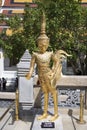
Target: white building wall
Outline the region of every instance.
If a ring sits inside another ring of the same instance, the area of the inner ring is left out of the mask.
[[[4,66],[4,60],[3,51],[0,47],[0,78],[4,77],[3,76]]]

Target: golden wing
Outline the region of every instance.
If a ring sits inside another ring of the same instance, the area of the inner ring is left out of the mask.
[[[56,87],[56,84],[59,79],[60,79],[62,71],[62,64],[63,58],[65,58],[67,56],[72,56],[70,55],[64,51],[63,50],[59,50],[55,52],[57,53],[54,54],[54,56],[56,60],[56,62],[54,62],[53,67],[53,77],[51,81],[52,86]]]

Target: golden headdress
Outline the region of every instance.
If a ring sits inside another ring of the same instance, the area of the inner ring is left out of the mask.
[[[39,40],[43,40],[44,39],[49,41],[49,38],[47,37],[45,29],[46,29],[46,22],[45,13],[43,11],[43,14],[41,24],[41,30],[40,35],[37,39],[37,42]]]

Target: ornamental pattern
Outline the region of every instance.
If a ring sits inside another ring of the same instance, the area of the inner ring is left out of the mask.
[[[80,94],[80,89],[59,89],[58,92],[58,106],[61,107],[79,107],[80,103]],[[53,104],[53,100],[51,95],[49,95],[49,107],[51,107],[55,104]],[[42,92],[41,97],[41,103],[43,107],[44,104],[44,96]],[[85,90],[82,90],[81,91],[83,91],[84,95],[85,94]]]

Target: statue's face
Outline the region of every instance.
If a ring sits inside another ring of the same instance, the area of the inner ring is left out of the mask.
[[[38,41],[38,47],[41,53],[44,53],[47,49],[49,44],[49,40],[43,39],[42,39]]]

